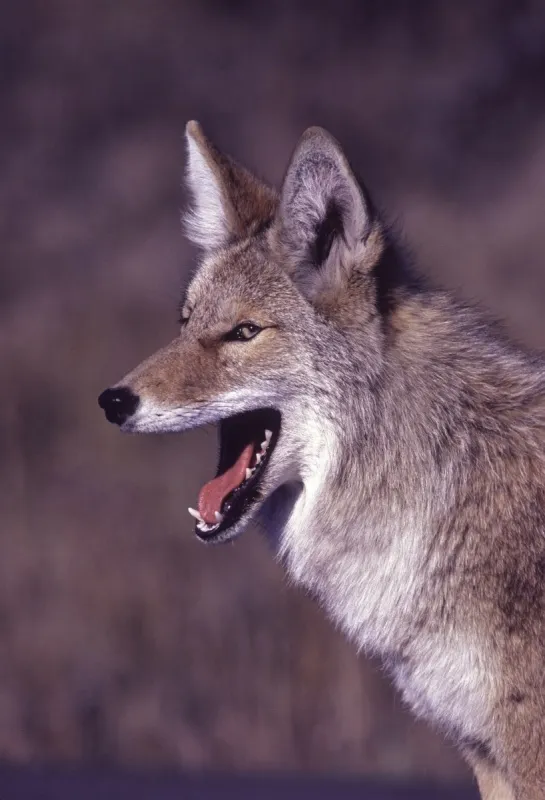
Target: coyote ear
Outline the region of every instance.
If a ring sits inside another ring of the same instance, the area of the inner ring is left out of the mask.
[[[186,138],[188,154],[187,169],[187,182],[193,196],[193,206],[186,214],[184,220],[187,234],[190,240],[207,251],[220,248],[239,238],[249,235],[273,216],[277,201],[276,193],[229,157],[221,153],[205,136],[199,124],[191,120],[186,127]]]
[[[287,170],[281,194],[278,216],[278,232],[282,254],[290,270],[316,292],[324,281],[333,278],[351,266],[364,246],[372,227],[372,218],[370,204],[352,171],[337,141],[323,129],[315,127],[308,129],[300,139]]]

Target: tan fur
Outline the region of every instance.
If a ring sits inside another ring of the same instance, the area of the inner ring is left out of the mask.
[[[474,760],[473,767],[481,796],[485,800],[516,800],[511,788],[497,769],[493,767],[486,761]]]
[[[266,406],[281,413],[280,434],[254,504],[222,538],[238,535],[253,518],[261,524],[293,579],[311,592],[357,647],[381,655],[409,706],[455,741],[474,767],[485,800],[537,800],[545,797],[545,360],[513,345],[484,311],[425,281],[413,269],[352,172],[337,142],[323,130],[310,128],[296,148],[279,195],[210,145],[195,122],[188,124],[189,179],[194,198],[188,231],[203,251],[202,262],[183,299],[181,336],[120,381],[139,401],[138,408],[122,424],[124,431],[182,430]],[[247,320],[262,329],[250,342],[232,342],[226,334]]]

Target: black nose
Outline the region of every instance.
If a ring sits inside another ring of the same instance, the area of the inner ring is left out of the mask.
[[[102,392],[98,399],[99,406],[104,410],[106,417],[109,422],[121,425],[136,411],[139,403],[139,397],[126,387],[109,388]]]

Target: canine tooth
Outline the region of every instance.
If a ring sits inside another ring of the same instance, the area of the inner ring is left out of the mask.
[[[196,520],[203,522],[204,522],[199,512],[189,506],[188,511],[192,517],[193,516]]]
[[[269,430],[265,430],[265,437],[267,444],[269,443],[272,437],[272,431]]]
[[[217,523],[220,524],[223,520],[223,514],[219,513],[221,512],[216,511],[215,514],[215,518]]]
[[[254,471],[249,468],[246,468],[245,477],[246,480],[250,480],[249,479]]]

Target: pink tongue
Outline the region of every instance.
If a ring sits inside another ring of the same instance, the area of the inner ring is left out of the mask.
[[[254,444],[251,443],[244,448],[234,465],[225,472],[210,481],[201,489],[198,499],[198,511],[207,524],[216,524],[215,512],[221,512],[221,507],[228,494],[239,486],[245,479],[246,470],[250,465],[254,450]]]

